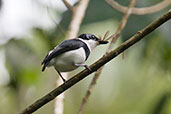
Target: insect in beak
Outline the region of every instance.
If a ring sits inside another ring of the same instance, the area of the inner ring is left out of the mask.
[[[107,44],[108,42],[109,41],[99,40],[98,39],[99,44]]]

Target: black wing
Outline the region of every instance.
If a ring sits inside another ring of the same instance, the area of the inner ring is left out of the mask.
[[[58,56],[68,51],[74,50],[79,48],[82,47],[89,53],[87,54],[86,55],[86,59],[87,59],[90,53],[90,51],[87,46],[84,42],[78,39],[70,39],[72,40],[67,40],[63,42],[52,50],[52,52],[47,55],[44,59],[42,63],[42,65],[44,65],[42,69],[42,71],[44,71],[46,67],[53,58]]]

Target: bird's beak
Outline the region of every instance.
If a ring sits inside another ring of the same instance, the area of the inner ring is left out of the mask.
[[[99,40],[98,39],[99,44],[107,44],[108,42],[109,41]]]

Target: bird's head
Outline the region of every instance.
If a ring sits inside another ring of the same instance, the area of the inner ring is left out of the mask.
[[[94,35],[92,34],[81,34],[78,38],[84,41],[91,49],[92,50],[93,49],[98,45],[103,44],[107,44],[108,42],[109,41],[105,41],[98,38]]]
[[[82,34],[78,37],[83,40],[89,44],[91,45],[92,44],[100,45],[101,44],[107,44],[108,42],[109,41],[105,41],[98,38],[94,35],[92,34]]]

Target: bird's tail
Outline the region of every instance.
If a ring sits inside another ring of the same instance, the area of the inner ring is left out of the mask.
[[[44,63],[42,70],[42,72],[45,70],[46,66]]]

